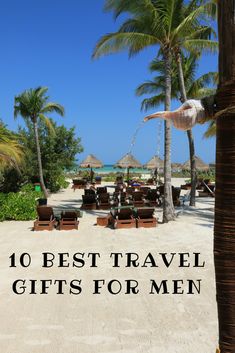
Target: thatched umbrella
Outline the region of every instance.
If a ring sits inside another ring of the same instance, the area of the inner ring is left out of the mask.
[[[201,170],[204,171],[209,170],[209,165],[203,162],[199,157],[195,156],[196,168],[197,170]],[[190,160],[186,161],[182,166],[182,169],[185,170],[190,170]]]
[[[126,168],[127,170],[127,179],[129,182],[129,169],[132,168],[141,168],[142,166],[135,158],[131,153],[127,153],[124,157],[119,160],[115,165],[115,167],[120,168]]]
[[[92,168],[101,168],[103,165],[103,163],[94,156],[95,155],[89,154],[83,161],[80,165],[81,168],[90,168],[90,173],[91,183],[93,178]]]
[[[149,162],[144,165],[144,167],[147,169],[155,169],[164,168],[164,161],[162,159],[155,155],[152,159],[148,161]]]
[[[181,163],[172,163],[171,166],[172,170],[182,170],[183,168]]]

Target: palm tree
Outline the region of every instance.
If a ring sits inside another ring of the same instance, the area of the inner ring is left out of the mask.
[[[217,81],[216,80],[218,74],[215,72],[209,72],[196,79],[195,80],[196,71],[198,66],[197,62],[197,58],[193,53],[188,56],[182,56],[182,67],[184,75],[184,84],[188,99],[189,98],[199,99],[205,96],[211,95],[215,93],[214,89],[210,88],[211,85],[215,85]],[[152,81],[148,81],[140,85],[136,90],[136,94],[139,96],[146,94],[154,94],[151,98],[145,98],[142,102],[142,109],[146,111],[146,110],[154,108],[164,102],[164,62],[156,59],[150,65],[150,71],[154,72],[158,71],[159,75],[155,77]],[[190,202],[191,207],[195,205],[196,179],[196,169],[192,162],[195,158],[193,138],[191,130],[187,130],[188,140],[189,138],[191,169],[191,174],[192,186]],[[177,99],[183,102],[183,101],[179,84],[178,68],[176,62],[173,62],[171,74],[172,78],[172,98]]]
[[[18,170],[19,172],[19,167],[22,163],[23,161],[24,155],[22,147],[17,140],[17,137],[2,124],[0,122],[0,161],[1,169],[4,169],[8,167],[12,167]]]
[[[217,298],[219,325],[219,343],[221,353],[235,353],[235,244],[235,101],[234,97],[235,89],[235,67],[234,63],[235,51],[235,23],[234,19],[235,5],[234,0],[218,0],[218,7],[219,47],[219,84],[216,98],[218,114],[216,121],[216,184],[215,207],[214,242],[214,253],[216,280]]]
[[[38,163],[38,167],[40,182],[45,198],[47,198],[48,194],[44,183],[42,163],[41,156],[40,144],[38,134],[38,121],[41,120],[50,128],[52,127],[49,119],[44,115],[46,114],[55,112],[63,116],[64,114],[64,108],[60,104],[52,102],[48,102],[49,98],[46,94],[49,88],[46,87],[39,87],[35,89],[30,89],[25,91],[21,94],[15,97],[14,114],[15,118],[20,115],[25,119],[27,123],[30,122],[33,124],[37,154]]]
[[[129,51],[129,55],[132,56],[149,46],[156,46],[160,49],[163,56],[165,67],[165,110],[170,110],[171,98],[171,69],[173,54],[174,50],[179,47],[180,41],[180,47],[187,50],[198,45],[198,38],[201,38],[202,33],[209,32],[207,27],[195,29],[195,22],[200,15],[206,12],[208,5],[204,4],[194,9],[186,15],[182,0],[157,0],[159,1],[145,0],[134,1],[132,0],[106,0],[106,9],[114,11],[114,15],[117,16],[124,12],[128,12],[131,17],[123,23],[117,32],[105,35],[99,40],[93,53],[93,57],[97,58],[105,54],[114,53],[126,49]],[[164,193],[163,216],[163,221],[167,222],[175,218],[174,207],[172,202],[171,181],[171,160],[170,156],[171,136],[171,125],[169,121],[165,121],[164,172]],[[204,39],[200,40],[200,47],[208,45],[208,39]],[[189,7],[196,3],[201,3],[202,1],[190,0]]]

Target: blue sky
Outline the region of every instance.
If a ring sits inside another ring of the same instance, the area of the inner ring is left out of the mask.
[[[89,153],[93,153],[106,164],[114,163],[130,150],[132,136],[144,115],[140,110],[141,98],[135,97],[134,90],[140,83],[151,78],[147,68],[157,49],[150,48],[132,59],[128,59],[127,52],[103,57],[95,61],[91,59],[92,51],[97,41],[103,34],[114,31],[118,28],[118,23],[114,22],[112,14],[103,12],[104,0],[42,0],[38,1],[26,0],[9,0],[1,3],[0,22],[0,50],[1,54],[0,67],[0,117],[11,129],[15,129],[24,122],[20,119],[14,122],[13,113],[14,96],[29,88],[40,86],[48,86],[51,100],[61,103],[65,108],[67,114],[64,118],[53,116],[58,123],[64,123],[67,127],[76,126],[76,134],[81,137],[85,152],[79,156],[79,161]],[[153,120],[143,126],[139,133],[132,153],[144,164],[157,152],[158,120]],[[201,138],[207,126],[198,126],[193,129],[197,154],[207,162],[213,162],[215,158],[215,139],[206,140]],[[172,138],[172,161],[177,162],[184,162],[189,156],[186,133],[173,129]],[[198,75],[209,71],[217,70],[217,56],[203,56],[199,66]],[[161,156],[163,156],[163,129],[162,127],[161,148]],[[172,107],[177,108],[175,102]]]

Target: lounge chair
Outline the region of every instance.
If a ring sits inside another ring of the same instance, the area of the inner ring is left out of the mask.
[[[75,211],[63,211],[61,214],[61,219],[59,225],[59,230],[67,230],[78,229],[79,222],[77,219],[77,212]]]
[[[93,189],[85,189],[84,192],[85,195],[96,195],[96,191]]]
[[[127,205],[126,194],[126,192],[114,192],[113,195],[113,200],[115,205],[117,206],[119,203],[120,201],[121,203],[121,205]]]
[[[103,193],[107,193],[107,187],[97,187],[96,191],[97,193],[97,195]]]
[[[115,214],[112,222],[115,229],[128,228],[135,228],[136,226],[136,220],[133,215],[133,212],[131,208],[122,208],[124,209],[119,209]]]
[[[101,193],[99,194],[98,195],[98,203],[99,209],[110,209],[111,206],[110,201],[110,197],[109,193]]]
[[[154,207],[161,206],[161,195],[159,191],[155,189],[151,189],[149,190],[148,191],[146,197],[146,203],[149,205],[147,206]]]
[[[34,227],[33,228],[34,231],[48,230],[50,231],[54,229],[56,222],[52,207],[44,206],[38,206],[37,209],[37,213],[38,215],[37,219],[34,223]]]
[[[148,191],[151,190],[150,187],[142,186],[141,185],[140,190],[142,193],[143,191],[143,195],[146,196],[147,196]]]
[[[81,209],[92,210],[96,209],[97,207],[96,195],[92,194],[88,195],[82,195],[82,200],[83,200],[82,204]]]
[[[144,203],[143,192],[139,191],[136,191],[132,193],[132,200],[135,207],[143,207],[144,205]]]
[[[126,187],[126,192],[127,196],[131,196],[133,193],[134,191],[135,193],[135,189],[132,187]]]
[[[172,194],[173,202],[174,206],[180,206],[180,196],[181,188],[173,187],[172,185]]]
[[[154,209],[152,208],[148,208],[144,209],[137,209],[137,227],[146,227],[144,228],[156,227],[157,225],[157,220],[153,215],[154,213]]]
[[[81,179],[74,179],[73,182],[72,189],[73,187],[74,191],[77,189],[85,189],[85,188],[87,184],[87,180]]]

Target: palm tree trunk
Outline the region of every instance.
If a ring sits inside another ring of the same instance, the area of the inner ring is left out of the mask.
[[[175,215],[173,201],[172,197],[171,174],[171,122],[166,120],[164,124],[165,128],[164,163],[164,190],[163,213],[163,222],[166,223],[170,221],[175,219]],[[170,110],[171,100],[171,57],[170,50],[166,49],[164,52],[165,68],[165,109],[166,111]]]
[[[44,183],[43,172],[42,167],[41,156],[41,152],[40,148],[38,132],[37,123],[36,121],[33,121],[33,125],[34,129],[35,138],[37,153],[38,165],[39,173],[39,177],[42,190],[45,198],[48,198],[48,194]]]
[[[189,146],[190,158],[190,163],[191,183],[190,206],[195,206],[196,187],[197,179],[196,168],[195,153],[195,149],[193,133],[191,129],[187,130],[187,134]],[[182,102],[184,102],[187,100],[187,96],[185,87],[184,76],[182,66],[182,64],[181,55],[179,51],[177,54],[177,61],[179,78],[179,82],[181,94]]]
[[[219,75],[220,73],[219,85],[216,98],[218,111],[225,110],[222,115],[217,118],[217,135],[216,154],[216,183],[215,206],[214,248],[214,255],[216,279],[217,301],[219,325],[219,342],[221,353],[235,353],[235,112],[225,112],[229,105],[235,106],[235,68],[234,64],[235,50],[235,22],[234,18],[235,4],[234,0],[221,0],[218,2],[219,24]]]

